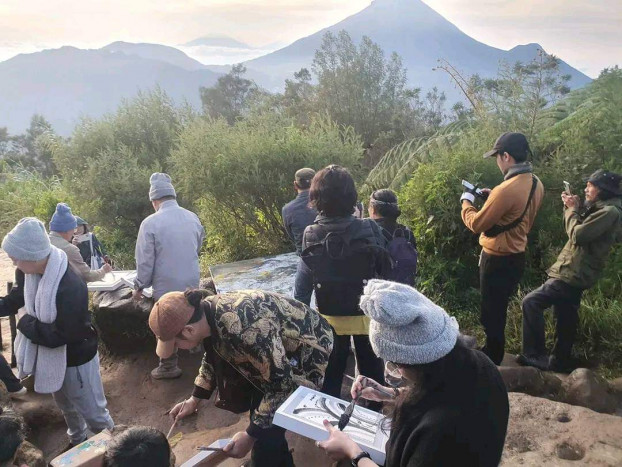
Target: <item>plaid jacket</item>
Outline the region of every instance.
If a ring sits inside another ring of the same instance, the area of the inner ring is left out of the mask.
[[[321,388],[333,343],[333,334],[329,324],[316,311],[297,301],[279,294],[256,290],[247,290],[221,294],[206,298],[209,306],[204,307],[209,322],[213,322],[214,349],[222,358],[230,363],[264,394],[258,408],[251,412],[251,423],[247,431],[251,436],[260,437],[262,429],[270,427],[276,410],[300,384],[317,390]],[[203,359],[195,384],[194,396],[205,399],[209,398],[217,385],[214,370],[206,355]]]

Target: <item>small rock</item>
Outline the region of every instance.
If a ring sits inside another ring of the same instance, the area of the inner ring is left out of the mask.
[[[509,392],[520,392],[535,396],[553,396],[557,394],[561,387],[561,380],[556,376],[549,372],[542,372],[535,368],[526,366],[524,367],[499,367],[499,370]]]
[[[619,377],[609,382],[611,390],[617,393],[621,396],[622,396],[622,377]]]
[[[589,408],[595,411],[603,413],[613,413],[617,407],[617,402],[615,397],[609,393],[609,386],[607,382],[599,378],[590,370],[583,368],[579,368],[572,372],[563,383],[564,402]]]
[[[48,465],[43,455],[42,451],[37,448],[26,440],[18,447],[14,459],[14,464],[18,466],[25,465],[29,467],[45,467]]]

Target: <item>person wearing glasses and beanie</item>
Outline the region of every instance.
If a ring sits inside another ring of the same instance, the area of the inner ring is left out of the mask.
[[[561,198],[564,205],[564,226],[569,239],[554,264],[548,271],[548,280],[540,287],[527,295],[522,301],[523,319],[523,352],[517,359],[518,363],[546,370],[561,372],[569,372],[573,370],[572,351],[579,319],[578,312],[583,291],[592,287],[597,281],[603,271],[611,249],[616,242],[622,241],[622,190],[620,186],[622,175],[601,169],[596,171],[586,180],[585,203],[581,203],[579,196],[563,192]],[[543,312],[552,305],[556,319],[555,344],[550,357],[546,354],[545,341],[545,326]]]
[[[458,338],[459,332],[457,321],[441,308],[415,289],[403,284],[374,279],[366,286],[360,302],[361,308],[370,319],[370,342],[377,356],[394,364],[407,383],[398,390],[380,385],[375,381],[359,376],[352,386],[350,395],[376,401],[391,401],[393,405],[389,437],[386,447],[386,467],[448,465],[496,467],[500,462],[507,430],[509,407],[507,389],[496,366],[480,351],[466,348]],[[362,449],[345,433],[334,428],[328,421],[323,424],[330,433],[328,440],[316,444],[335,460],[348,459],[360,467],[370,467],[376,465]]]

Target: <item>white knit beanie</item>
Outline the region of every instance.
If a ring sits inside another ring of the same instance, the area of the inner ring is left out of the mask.
[[[455,346],[459,332],[459,327],[455,318],[451,317],[441,308],[415,289],[404,284],[374,279],[369,281],[360,300],[360,307],[371,320],[369,334],[372,347],[377,356],[388,361],[405,364],[426,364],[437,360],[448,354]]]
[[[164,173],[153,173],[150,178],[150,186],[149,197],[150,201],[156,200],[168,196],[176,196],[175,190],[171,182],[171,178],[168,174]]]
[[[38,261],[44,259],[50,254],[51,246],[49,238],[43,223],[37,219],[32,217],[28,217],[20,220],[17,224],[4,238],[1,245],[2,249],[11,257],[23,261]]]

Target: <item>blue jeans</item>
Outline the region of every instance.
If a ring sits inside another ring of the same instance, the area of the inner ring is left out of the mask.
[[[310,307],[311,298],[313,291],[313,275],[311,270],[306,265],[302,259],[299,259],[296,272],[294,288],[294,298]]]

